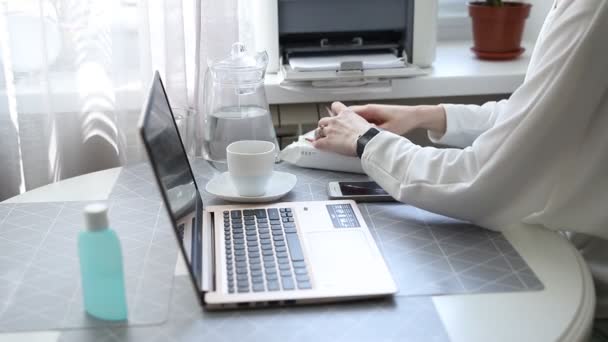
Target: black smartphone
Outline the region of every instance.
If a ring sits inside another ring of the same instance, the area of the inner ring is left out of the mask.
[[[328,185],[328,193],[330,199],[351,199],[360,202],[380,202],[395,201],[393,197],[389,194],[376,183],[372,181],[359,181],[357,182],[330,182]]]

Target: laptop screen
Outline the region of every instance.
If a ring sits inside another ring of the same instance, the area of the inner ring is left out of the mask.
[[[165,205],[170,216],[183,253],[196,283],[201,285],[202,266],[201,262],[202,244],[202,201],[181,140],[168,99],[158,72],[156,72],[140,122],[140,132],[159,186]]]

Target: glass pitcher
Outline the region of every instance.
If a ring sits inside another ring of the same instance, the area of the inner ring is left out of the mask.
[[[232,45],[230,56],[218,62],[209,63],[205,78],[204,98],[205,102],[205,109],[203,123],[204,130],[203,157],[217,168],[226,169],[226,147],[233,142],[243,140],[263,140],[272,142],[276,145],[277,154],[279,148],[265,93],[264,82],[265,73],[268,62],[268,56],[266,52],[261,52],[250,56],[242,43],[237,42]]]

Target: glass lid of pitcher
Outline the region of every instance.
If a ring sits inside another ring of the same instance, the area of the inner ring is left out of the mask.
[[[263,81],[268,61],[268,55],[265,51],[252,55],[248,54],[245,45],[239,42],[232,44],[230,54],[227,58],[214,63],[209,66],[215,82],[236,85],[252,85]]]

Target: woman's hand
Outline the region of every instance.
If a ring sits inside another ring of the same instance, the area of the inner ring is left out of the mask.
[[[374,124],[383,129],[399,135],[403,135],[416,128],[424,128],[433,131],[440,135],[445,134],[445,112],[442,106],[408,106],[390,105],[369,104],[365,105],[355,106],[348,107],[364,118],[369,122]]]
[[[312,143],[315,148],[334,152],[349,156],[357,156],[356,151],[356,145],[358,137],[374,126],[343,104],[339,102],[334,102],[331,109],[335,116],[322,118],[319,122],[319,128],[317,129],[318,137]]]

